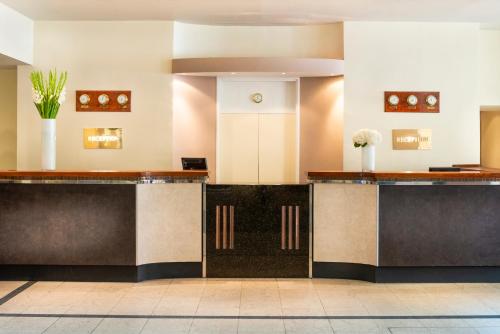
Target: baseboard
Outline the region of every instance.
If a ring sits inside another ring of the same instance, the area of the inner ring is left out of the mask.
[[[376,274],[376,282],[387,283],[495,283],[500,282],[500,267],[382,267],[377,269]]]
[[[172,263],[159,263],[147,264],[141,265],[137,267],[137,280],[140,281],[156,279],[169,278],[198,278],[202,277],[202,262],[174,262]]]
[[[372,282],[376,282],[376,267],[371,265],[350,263],[330,262],[313,262],[313,271],[312,269],[313,278],[326,278],[347,279],[360,280]]]
[[[351,279],[380,283],[489,283],[500,282],[500,267],[429,267],[378,267],[371,265],[350,263],[328,262],[313,262],[313,277],[322,278]]]
[[[71,281],[94,282],[137,282],[145,280],[168,278],[185,278],[202,277],[202,267],[201,262],[179,262],[174,263],[164,263],[146,264],[138,266],[116,266],[104,265],[92,266],[84,265],[0,265],[0,280],[39,281]]]

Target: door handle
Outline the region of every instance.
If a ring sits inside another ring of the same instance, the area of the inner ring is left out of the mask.
[[[288,206],[288,248],[289,250],[293,249],[293,215],[292,206]]]
[[[281,219],[281,249],[284,250],[286,249],[286,206],[282,206]]]
[[[230,240],[229,243],[229,247],[230,249],[234,249],[234,243],[235,235],[234,229],[235,225],[234,216],[234,206],[231,205],[230,208],[230,228],[229,235]]]
[[[223,239],[222,244],[222,248],[225,249],[227,248],[227,207],[225,204],[223,207],[223,222],[222,239]]]
[[[288,249],[289,250],[300,250],[300,206],[281,206],[281,249],[284,250]],[[295,249],[294,246],[294,237],[295,239]],[[287,229],[287,222],[288,224],[288,232]]]
[[[216,249],[220,249],[220,207],[218,204],[216,207],[216,226],[215,245]]]
[[[300,234],[300,219],[299,210],[299,206],[295,206],[295,249],[298,250],[299,250],[300,246],[299,244]]]
[[[228,221],[228,205],[216,205],[216,222],[215,245],[216,249],[235,249],[235,222],[234,215],[235,207],[232,205],[229,206],[229,224]],[[222,234],[221,231],[221,206],[222,208]],[[222,235],[222,248],[221,245],[221,233]],[[228,233],[229,235],[229,243],[228,240]],[[229,227],[229,233],[227,232]]]

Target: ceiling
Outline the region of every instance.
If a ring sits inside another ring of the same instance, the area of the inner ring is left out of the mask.
[[[1,2],[35,20],[174,20],[204,24],[251,25],[274,25],[323,23],[354,20],[381,21],[463,21],[487,23],[500,23],[500,0],[0,0]]]

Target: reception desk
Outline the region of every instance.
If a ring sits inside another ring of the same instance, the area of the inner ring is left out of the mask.
[[[371,173],[333,171],[308,173],[311,185],[250,186],[205,185],[208,175],[207,171],[120,172],[106,171],[84,172],[36,172],[0,171],[0,280],[140,281],[149,279],[181,277],[289,277],[312,277],[358,279],[376,282],[500,282],[500,172],[489,170],[436,173],[421,172]],[[224,232],[217,238],[217,221],[225,232],[224,220],[228,224],[228,240],[233,240],[234,246],[218,249],[216,240],[224,240]],[[269,264],[267,272],[263,270],[265,262]]]
[[[309,173],[309,178],[314,184],[314,230],[313,277],[320,277],[360,279],[376,282],[500,282],[500,172],[492,170],[481,171],[435,172],[366,173],[331,171]]]
[[[0,280],[67,280],[90,281],[138,281],[149,279],[171,277],[200,277],[202,273],[202,241],[201,228],[203,183],[207,180],[208,172],[202,171],[116,172],[112,171],[58,172],[0,171]]]

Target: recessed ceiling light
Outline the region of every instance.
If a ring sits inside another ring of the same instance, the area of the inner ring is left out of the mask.
[[[283,72],[280,74],[285,75],[286,75],[286,72]]]

